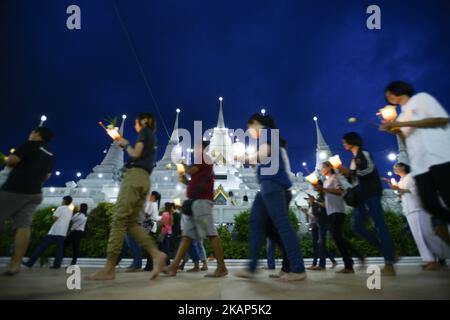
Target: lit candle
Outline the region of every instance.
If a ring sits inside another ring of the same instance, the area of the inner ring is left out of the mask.
[[[318,180],[319,180],[316,174],[315,173],[311,173],[311,174],[305,177],[305,180],[309,182],[313,185],[317,185],[318,184]]]
[[[184,174],[185,172],[185,168],[183,164],[177,164],[176,163],[177,171],[179,174]]]
[[[100,120],[99,125],[103,127],[109,136],[115,141],[119,141],[121,138],[121,136],[119,132],[119,128],[117,127],[115,127],[111,129],[107,127],[104,126],[103,121],[102,123]]]
[[[246,151],[245,149],[245,145],[244,144],[240,142],[237,142],[232,145],[234,155],[239,157],[244,155]]]
[[[181,200],[179,198],[175,198],[174,201],[175,206],[181,207]]]
[[[333,156],[329,158],[329,162],[330,162],[334,169],[338,169],[342,164],[342,162],[339,155],[334,155],[336,156]]]
[[[393,186],[397,186],[398,184],[395,178],[391,178],[391,180],[390,181]]]
[[[379,110],[379,112],[384,120],[388,122],[390,122],[394,121],[397,117],[397,112],[396,107],[391,105],[388,105],[383,108]]]

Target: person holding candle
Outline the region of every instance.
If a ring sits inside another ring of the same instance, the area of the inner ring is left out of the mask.
[[[403,212],[407,219],[410,229],[419,251],[421,257],[425,264],[422,268],[427,271],[439,270],[442,267],[438,261],[450,257],[450,249],[433,231],[431,221],[431,217],[423,208],[417,190],[414,179],[411,174],[409,165],[402,163],[397,163],[394,167],[394,172],[401,178],[398,184],[392,184],[387,179],[388,185],[401,196]]]
[[[158,227],[157,223],[162,219],[159,215],[159,209],[161,198],[160,193],[156,191],[152,191],[149,197],[144,209],[145,215],[144,225],[148,232],[151,237],[156,241],[157,237],[157,229]],[[147,260],[146,265],[143,271],[152,271],[153,267],[153,262],[151,256],[147,254],[146,256]]]
[[[357,193],[358,202],[354,208],[353,215],[353,230],[362,237],[369,243],[378,248],[383,254],[385,261],[385,266],[382,272],[385,275],[396,275],[394,265],[396,261],[391,236],[384,220],[381,202],[382,194],[382,186],[380,177],[377,169],[369,152],[363,149],[363,140],[359,134],[355,132],[348,132],[343,137],[343,145],[345,149],[351,152],[353,156],[349,169],[342,166],[339,167],[339,172],[346,177],[353,186],[353,190]],[[376,233],[369,232],[365,225],[366,218],[370,218],[374,223]]]
[[[201,240],[205,238],[209,238],[214,255],[217,260],[217,269],[212,273],[205,274],[205,277],[225,277],[228,273],[225,263],[221,241],[214,223],[213,212],[214,175],[212,161],[210,157],[206,154],[209,145],[209,141],[204,141],[194,146],[194,154],[195,164],[178,169],[179,177],[181,182],[187,184],[187,198],[190,200],[191,214],[184,212],[183,231],[183,236],[177,252],[176,256],[170,265],[164,269],[164,273],[170,276],[176,276],[178,271],[179,266],[186,253],[189,249],[193,240]],[[191,178],[189,181],[185,174],[189,174]]]
[[[282,139],[278,136],[278,140],[272,141],[272,135],[277,136],[278,132],[273,119],[269,115],[253,114],[247,122],[248,128],[253,139],[259,139],[258,148],[256,152],[247,156],[236,157],[238,161],[257,165],[257,176],[260,186],[260,190],[256,196],[251,209],[250,218],[251,237],[250,240],[250,262],[248,268],[236,274],[237,276],[245,278],[252,278],[256,271],[259,258],[259,253],[264,237],[265,220],[268,216],[280,235],[283,245],[286,250],[290,266],[289,270],[290,272],[281,276],[279,280],[286,281],[300,281],[306,279],[306,273],[303,258],[296,233],[288,218],[288,209],[286,205],[286,193],[292,184],[287,173],[280,149]]]
[[[413,86],[402,81],[394,81],[385,88],[385,97],[390,104],[401,106],[402,112],[395,121],[383,123],[380,127],[381,130],[398,135],[405,142],[418,192],[425,210],[434,216],[433,223],[436,231],[443,240],[450,245],[450,239],[448,227],[450,220],[450,150],[449,146],[450,136],[449,114],[435,98],[427,93],[423,92],[415,94]]]
[[[324,199],[332,236],[335,241],[336,245],[342,256],[344,263],[344,268],[335,272],[338,273],[349,274],[354,273],[353,265],[354,263],[350,253],[353,252],[359,257],[362,262],[364,262],[364,258],[350,243],[343,235],[343,227],[346,214],[345,203],[343,199],[343,190],[332,164],[328,160],[322,164],[320,173],[326,178],[322,187],[317,185],[316,190],[324,194]],[[324,253],[321,253],[321,260],[325,258]],[[321,266],[324,267],[324,261]]]
[[[135,124],[135,129],[138,134],[136,144],[132,147],[126,138],[122,138],[116,143],[123,148],[131,159],[125,165],[126,170],[122,180],[118,197],[112,219],[107,249],[107,261],[103,269],[85,278],[87,280],[111,280],[115,279],[115,267],[117,258],[120,253],[125,236],[128,232],[154,259],[153,270],[150,279],[155,279],[163,268],[165,263],[166,255],[158,250],[152,238],[138,222],[139,216],[150,188],[150,175],[153,169],[156,152],[156,121],[153,115],[149,113],[141,113],[136,117]]]

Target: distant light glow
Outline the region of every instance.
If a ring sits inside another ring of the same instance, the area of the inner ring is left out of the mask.
[[[176,110],[177,113],[180,113],[181,111],[178,107]]]
[[[84,193],[87,192],[87,188],[82,188],[82,192]]]
[[[61,172],[59,171],[57,171],[55,172],[56,176],[60,176]]]
[[[221,101],[223,101],[223,97],[219,97],[219,101],[223,102]]]
[[[163,180],[168,181],[168,177],[167,176],[163,178],[165,179]]]
[[[321,160],[325,160],[327,156],[327,153],[323,151],[319,153],[319,157]]]
[[[303,167],[306,167],[307,165],[306,161],[305,163],[304,161],[302,164]]]
[[[98,178],[103,178],[103,174],[99,173],[101,174],[98,174]]]
[[[390,177],[394,176],[392,175],[394,174],[390,171],[386,173],[388,174],[387,175]]]
[[[123,118],[125,120],[127,117],[124,113],[122,116],[122,120]]]
[[[81,177],[82,174],[79,172],[77,172],[76,175],[77,177]]]
[[[263,108],[262,110],[261,108],[261,114],[264,115],[265,115],[266,111],[267,110]]]
[[[177,185],[176,188],[179,192],[181,190],[181,186],[179,185]]]
[[[256,151],[255,148],[256,147],[250,146],[246,148],[246,153],[248,154],[252,154]]]
[[[40,119],[42,122],[46,121],[47,119],[48,118],[44,115],[42,115]]]
[[[398,160],[397,159],[397,155],[394,153],[390,153],[388,156],[388,160],[393,162],[394,161]]]
[[[50,192],[53,193],[55,192],[55,188],[54,187],[50,187]]]
[[[313,118],[314,121],[317,121],[318,119],[315,115]]]

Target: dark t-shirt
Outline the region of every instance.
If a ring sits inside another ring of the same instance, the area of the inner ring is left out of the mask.
[[[153,170],[155,158],[157,147],[157,141],[155,133],[150,128],[144,127],[139,133],[136,143],[141,142],[145,145],[144,146],[141,157],[137,159],[130,159],[126,165],[127,168],[141,168],[145,170],[150,174]]]
[[[27,141],[20,146],[15,152],[14,154],[21,159],[17,166],[10,172],[6,181],[3,185],[1,189],[8,192],[28,194],[40,194],[42,186],[48,174],[52,172],[54,161],[54,155],[49,151],[44,143],[40,141]]]
[[[354,158],[356,165],[356,171],[352,172],[353,176],[356,176],[359,181],[359,196],[363,199],[367,199],[375,196],[382,197],[383,189],[380,177],[377,169],[369,152],[364,150],[360,150]]]
[[[187,187],[187,197],[190,199],[205,199],[213,201],[214,196],[213,191],[214,186],[214,182],[213,165],[204,163],[198,165],[194,165],[199,169],[196,174],[192,175]]]

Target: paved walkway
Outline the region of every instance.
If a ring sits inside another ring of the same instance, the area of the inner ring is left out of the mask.
[[[297,299],[450,299],[450,271],[422,271],[419,266],[400,265],[397,269],[398,275],[394,277],[381,277],[381,290],[368,290],[366,285],[368,274],[363,270],[359,270],[353,275],[340,275],[331,270],[324,272],[312,271],[308,272],[308,278],[305,282],[291,283],[285,283],[268,278],[269,271],[261,271],[254,280],[245,280],[238,278],[233,275],[236,269],[231,269],[228,277],[220,279],[203,278],[203,273],[193,274],[182,272],[175,278],[170,278],[162,275],[156,281],[148,281],[149,273],[144,272],[131,274],[119,269],[116,280],[107,282],[101,282],[81,281],[81,290],[68,290],[66,285],[67,275],[64,269],[58,270],[37,267],[25,270],[20,274],[14,277],[0,277],[0,299],[131,299],[188,300],[214,300]],[[92,273],[96,268],[81,268],[82,275]]]

